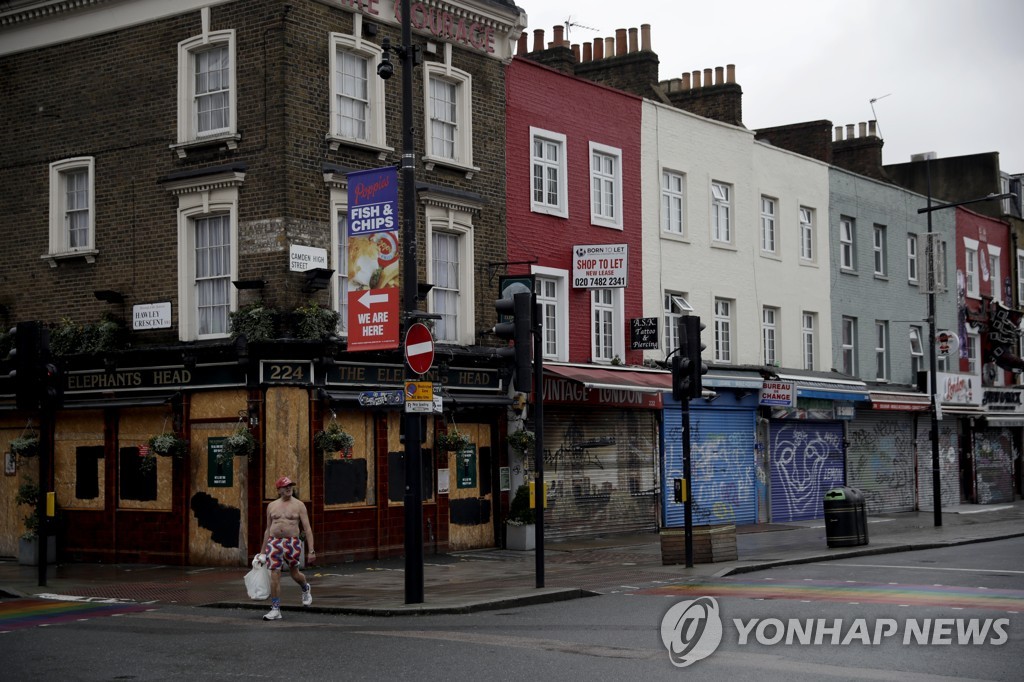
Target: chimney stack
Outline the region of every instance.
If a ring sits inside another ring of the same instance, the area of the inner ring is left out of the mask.
[[[877,125],[875,121],[845,125],[845,140],[842,126],[835,126],[835,138],[832,144],[832,157],[834,165],[865,176],[884,181],[892,181],[882,167],[882,149],[884,142],[877,134]]]
[[[650,24],[644,24],[639,28],[620,28],[615,30],[614,37],[596,38],[590,48],[584,43],[582,59],[576,64],[575,75],[614,88],[642,96],[653,96],[652,88],[658,81],[658,57],[650,48]],[[591,59],[587,59],[589,48]]]
[[[742,126],[742,90],[736,82],[734,64],[682,73],[681,84],[677,79],[659,82],[658,86],[661,92],[673,106],[701,116],[733,125]]]

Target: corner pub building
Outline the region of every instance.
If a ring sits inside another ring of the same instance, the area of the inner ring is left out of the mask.
[[[349,173],[398,165],[402,147],[400,79],[378,79],[383,39],[401,45],[398,0],[195,1],[105,0],[59,3],[25,0],[0,7],[0,67],[6,100],[0,116],[0,210],[11,227],[0,260],[0,359],[35,321],[47,329],[64,396],[55,410],[18,409],[12,357],[0,362],[0,447],[6,466],[0,481],[0,555],[16,555],[27,509],[14,501],[20,486],[33,481],[55,494],[57,514],[52,524],[58,560],[243,566],[260,547],[267,504],[277,496],[273,481],[287,474],[308,506],[320,560],[330,562],[401,555],[404,541],[404,452],[399,395],[405,378],[402,348],[349,351],[347,223]],[[433,315],[436,360],[428,374],[443,411],[423,416],[423,533],[425,553],[501,545],[506,416],[513,394],[485,330],[493,326],[496,279],[479,274],[504,262],[504,69],[527,17],[507,0],[414,2],[412,41],[422,59],[414,74],[415,153],[418,265],[419,309]],[[352,445],[330,453],[315,447],[315,436],[334,422],[352,436]],[[436,435],[456,427],[471,443],[456,454],[434,447]],[[183,447],[168,456],[155,454],[153,436],[172,433]],[[37,456],[16,455],[11,445],[28,435],[40,438]],[[341,326],[323,329],[322,308],[339,313]],[[250,433],[254,448],[235,455],[231,445]]]

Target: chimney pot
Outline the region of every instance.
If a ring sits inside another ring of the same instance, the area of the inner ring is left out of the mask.
[[[606,37],[604,40],[604,53],[606,57],[610,57],[615,56],[615,39],[612,37]]]
[[[650,24],[642,24],[640,28],[641,30],[641,50],[646,51],[651,51],[651,28]]]
[[[864,138],[867,136],[867,122],[859,122],[859,137]]]
[[[873,137],[878,137],[877,130],[877,122],[874,120],[869,120],[868,125],[869,135]]]
[[[583,44],[582,49],[582,62],[589,62],[593,59],[592,44],[588,42]]]
[[[553,27],[553,47],[558,47],[562,45],[564,36],[564,25],[557,25]]]
[[[695,90],[701,88],[701,72],[698,70],[694,70],[692,73],[692,86]]]
[[[713,84],[712,75],[712,68],[704,68],[703,78],[704,86],[707,87],[711,86]]]
[[[723,84],[724,78],[724,67],[719,66],[715,68],[715,84],[719,85]]]
[[[735,83],[735,64],[728,64],[726,67],[726,83]]]
[[[593,59],[596,61],[602,60],[604,55],[603,49],[604,43],[604,39],[599,38],[594,41],[593,46]]]
[[[575,62],[579,63],[581,56],[581,49],[579,44],[574,44],[571,46],[572,54],[573,52]]]
[[[517,48],[516,55],[521,56],[528,54],[528,35],[524,32],[520,34],[520,35],[517,41]]]
[[[691,77],[690,73],[686,72],[682,74],[681,83],[681,90],[689,90],[691,87]]]
[[[848,140],[855,139],[855,124],[847,124],[846,129],[846,136]]]
[[[675,79],[670,79],[667,83],[667,92],[677,92],[683,89],[681,85],[681,80],[677,78]]]
[[[544,29],[534,29],[534,44],[533,51],[536,52],[540,51],[544,49]]]
[[[629,53],[633,53],[637,52],[639,48],[638,41],[638,29],[634,27],[628,30],[629,36],[629,47],[628,49]]]
[[[834,141],[838,142],[843,140],[843,126],[834,126]]]
[[[628,45],[627,44],[627,29],[621,28],[616,30],[615,41],[616,46],[615,49],[615,56],[624,56],[627,52]]]

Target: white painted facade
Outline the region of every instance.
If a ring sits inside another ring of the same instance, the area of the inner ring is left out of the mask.
[[[815,313],[815,371],[831,369],[830,273],[828,212],[829,186],[828,165],[754,140],[753,131],[704,118],[649,100],[643,104],[642,138],[644,285],[644,316],[659,318],[661,327],[665,324],[664,302],[665,292],[681,293],[704,322],[705,363],[762,366],[762,312],[765,305],[776,309],[776,351],[779,366],[803,370],[802,313]],[[684,234],[680,236],[662,231],[662,179],[664,170],[684,176]],[[714,358],[714,311],[717,298],[731,302],[731,350],[728,364]],[[725,243],[713,239],[713,182],[730,186],[731,240]],[[774,199],[776,246],[774,254],[761,251],[761,197]],[[800,258],[800,206],[813,211],[814,249],[811,261]],[[662,348],[645,352],[645,359],[663,360],[671,349]]]

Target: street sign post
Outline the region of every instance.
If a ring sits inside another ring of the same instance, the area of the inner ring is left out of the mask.
[[[434,345],[432,335],[429,329],[423,323],[414,323],[407,329],[405,341],[405,353],[408,366],[414,373],[422,375],[431,369],[434,358]]]

